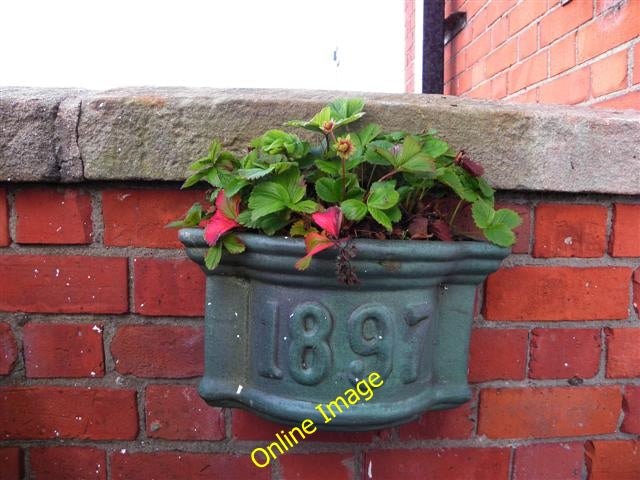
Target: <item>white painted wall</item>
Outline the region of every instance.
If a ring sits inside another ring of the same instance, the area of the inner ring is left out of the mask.
[[[0,41],[1,49],[0,86],[78,87],[101,89],[135,85],[208,87],[265,87],[354,90],[393,92],[403,92],[404,72],[404,0],[177,0],[173,1],[125,0],[1,0],[0,5]],[[333,52],[337,48],[337,61],[333,61]]]

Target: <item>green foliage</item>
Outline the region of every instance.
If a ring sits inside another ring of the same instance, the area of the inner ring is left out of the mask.
[[[206,184],[209,203],[215,202],[221,190],[240,213],[222,210],[217,219],[226,230],[240,228],[259,231],[269,235],[278,234],[319,238],[324,234],[312,226],[313,220],[331,207],[346,221],[341,225],[343,238],[357,237],[362,230],[375,238],[407,238],[411,219],[423,217],[425,228],[437,221],[452,226],[455,215],[446,215],[431,207],[432,200],[451,195],[472,204],[472,218],[488,240],[502,246],[509,246],[516,240],[513,230],[522,220],[511,210],[494,208],[494,191],[480,175],[483,171],[475,163],[465,160],[432,130],[417,134],[402,131],[386,132],[377,124],[356,125],[365,114],[363,101],[358,99],[336,99],[308,120],[294,120],[284,124],[318,133],[317,142],[311,143],[292,132],[272,128],[252,141],[246,154],[240,156],[225,150],[220,142],[213,140],[205,156],[190,165],[191,174],[181,188]],[[244,245],[234,233],[225,233],[209,250],[205,259],[207,266],[212,269],[221,261],[223,249],[233,255],[244,251]],[[167,225],[173,227],[191,227],[209,221],[217,207],[194,204],[183,219]],[[421,238],[433,237],[432,233],[422,232]],[[339,238],[333,234],[329,242],[338,242]],[[458,239],[463,234],[454,232]]]

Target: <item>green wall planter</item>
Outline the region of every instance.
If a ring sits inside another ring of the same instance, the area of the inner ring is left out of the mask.
[[[357,287],[347,287],[338,283],[335,276],[335,253],[329,250],[317,255],[306,272],[295,271],[292,264],[305,254],[303,240],[248,234],[239,235],[247,246],[246,252],[237,256],[225,255],[218,269],[209,272],[203,265],[207,247],[200,228],[180,230],[180,237],[190,258],[201,265],[206,274],[205,353],[205,373],[199,388],[200,394],[210,405],[243,408],[277,422],[299,425],[304,419],[311,419],[320,429],[353,431],[384,428],[413,420],[426,410],[451,408],[467,401],[471,393],[467,381],[468,349],[476,286],[495,270],[510,251],[487,243],[357,240],[355,263],[360,281]],[[352,405],[327,423],[315,407],[334,400],[372,372],[378,372],[384,381],[369,400]]]

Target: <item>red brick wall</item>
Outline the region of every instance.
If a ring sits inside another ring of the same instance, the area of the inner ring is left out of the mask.
[[[0,232],[8,232],[11,239],[0,255],[0,479],[89,479],[246,478],[355,480],[373,479],[581,479],[587,471],[591,479],[640,478],[640,377],[640,268],[640,205],[637,198],[597,195],[547,195],[542,202],[539,194],[501,195],[501,203],[516,206],[525,218],[514,253],[486,283],[472,337],[469,378],[475,392],[473,400],[457,409],[426,413],[418,422],[378,432],[348,433],[318,433],[264,470],[252,466],[249,452],[271,440],[280,427],[241,411],[207,408],[195,390],[202,367],[204,277],[177,246],[174,230],[162,229],[166,222],[179,216],[199,193],[178,191],[174,185],[118,186],[92,184],[70,187],[10,185],[0,191],[0,207],[9,213],[0,217]]]
[[[513,102],[579,105],[592,105],[605,108],[640,108],[640,0],[572,0],[562,7],[560,0],[445,0],[445,16],[457,11],[467,11],[467,26],[445,47],[445,94],[478,98],[505,99]]]

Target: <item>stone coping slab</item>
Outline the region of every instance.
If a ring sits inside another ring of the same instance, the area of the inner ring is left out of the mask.
[[[185,179],[187,165],[202,155],[213,138],[219,138],[227,148],[241,152],[253,137],[290,119],[307,119],[328,102],[338,97],[359,97],[365,100],[366,121],[379,123],[387,130],[403,129],[417,131],[433,128],[456,148],[463,148],[485,167],[487,179],[498,190],[514,190],[640,194],[640,112],[597,110],[579,107],[520,105],[439,95],[361,93],[355,92],[255,89],[127,88],[100,92],[68,89],[0,88],[0,181],[33,181],[68,182],[114,180],[170,181]]]

